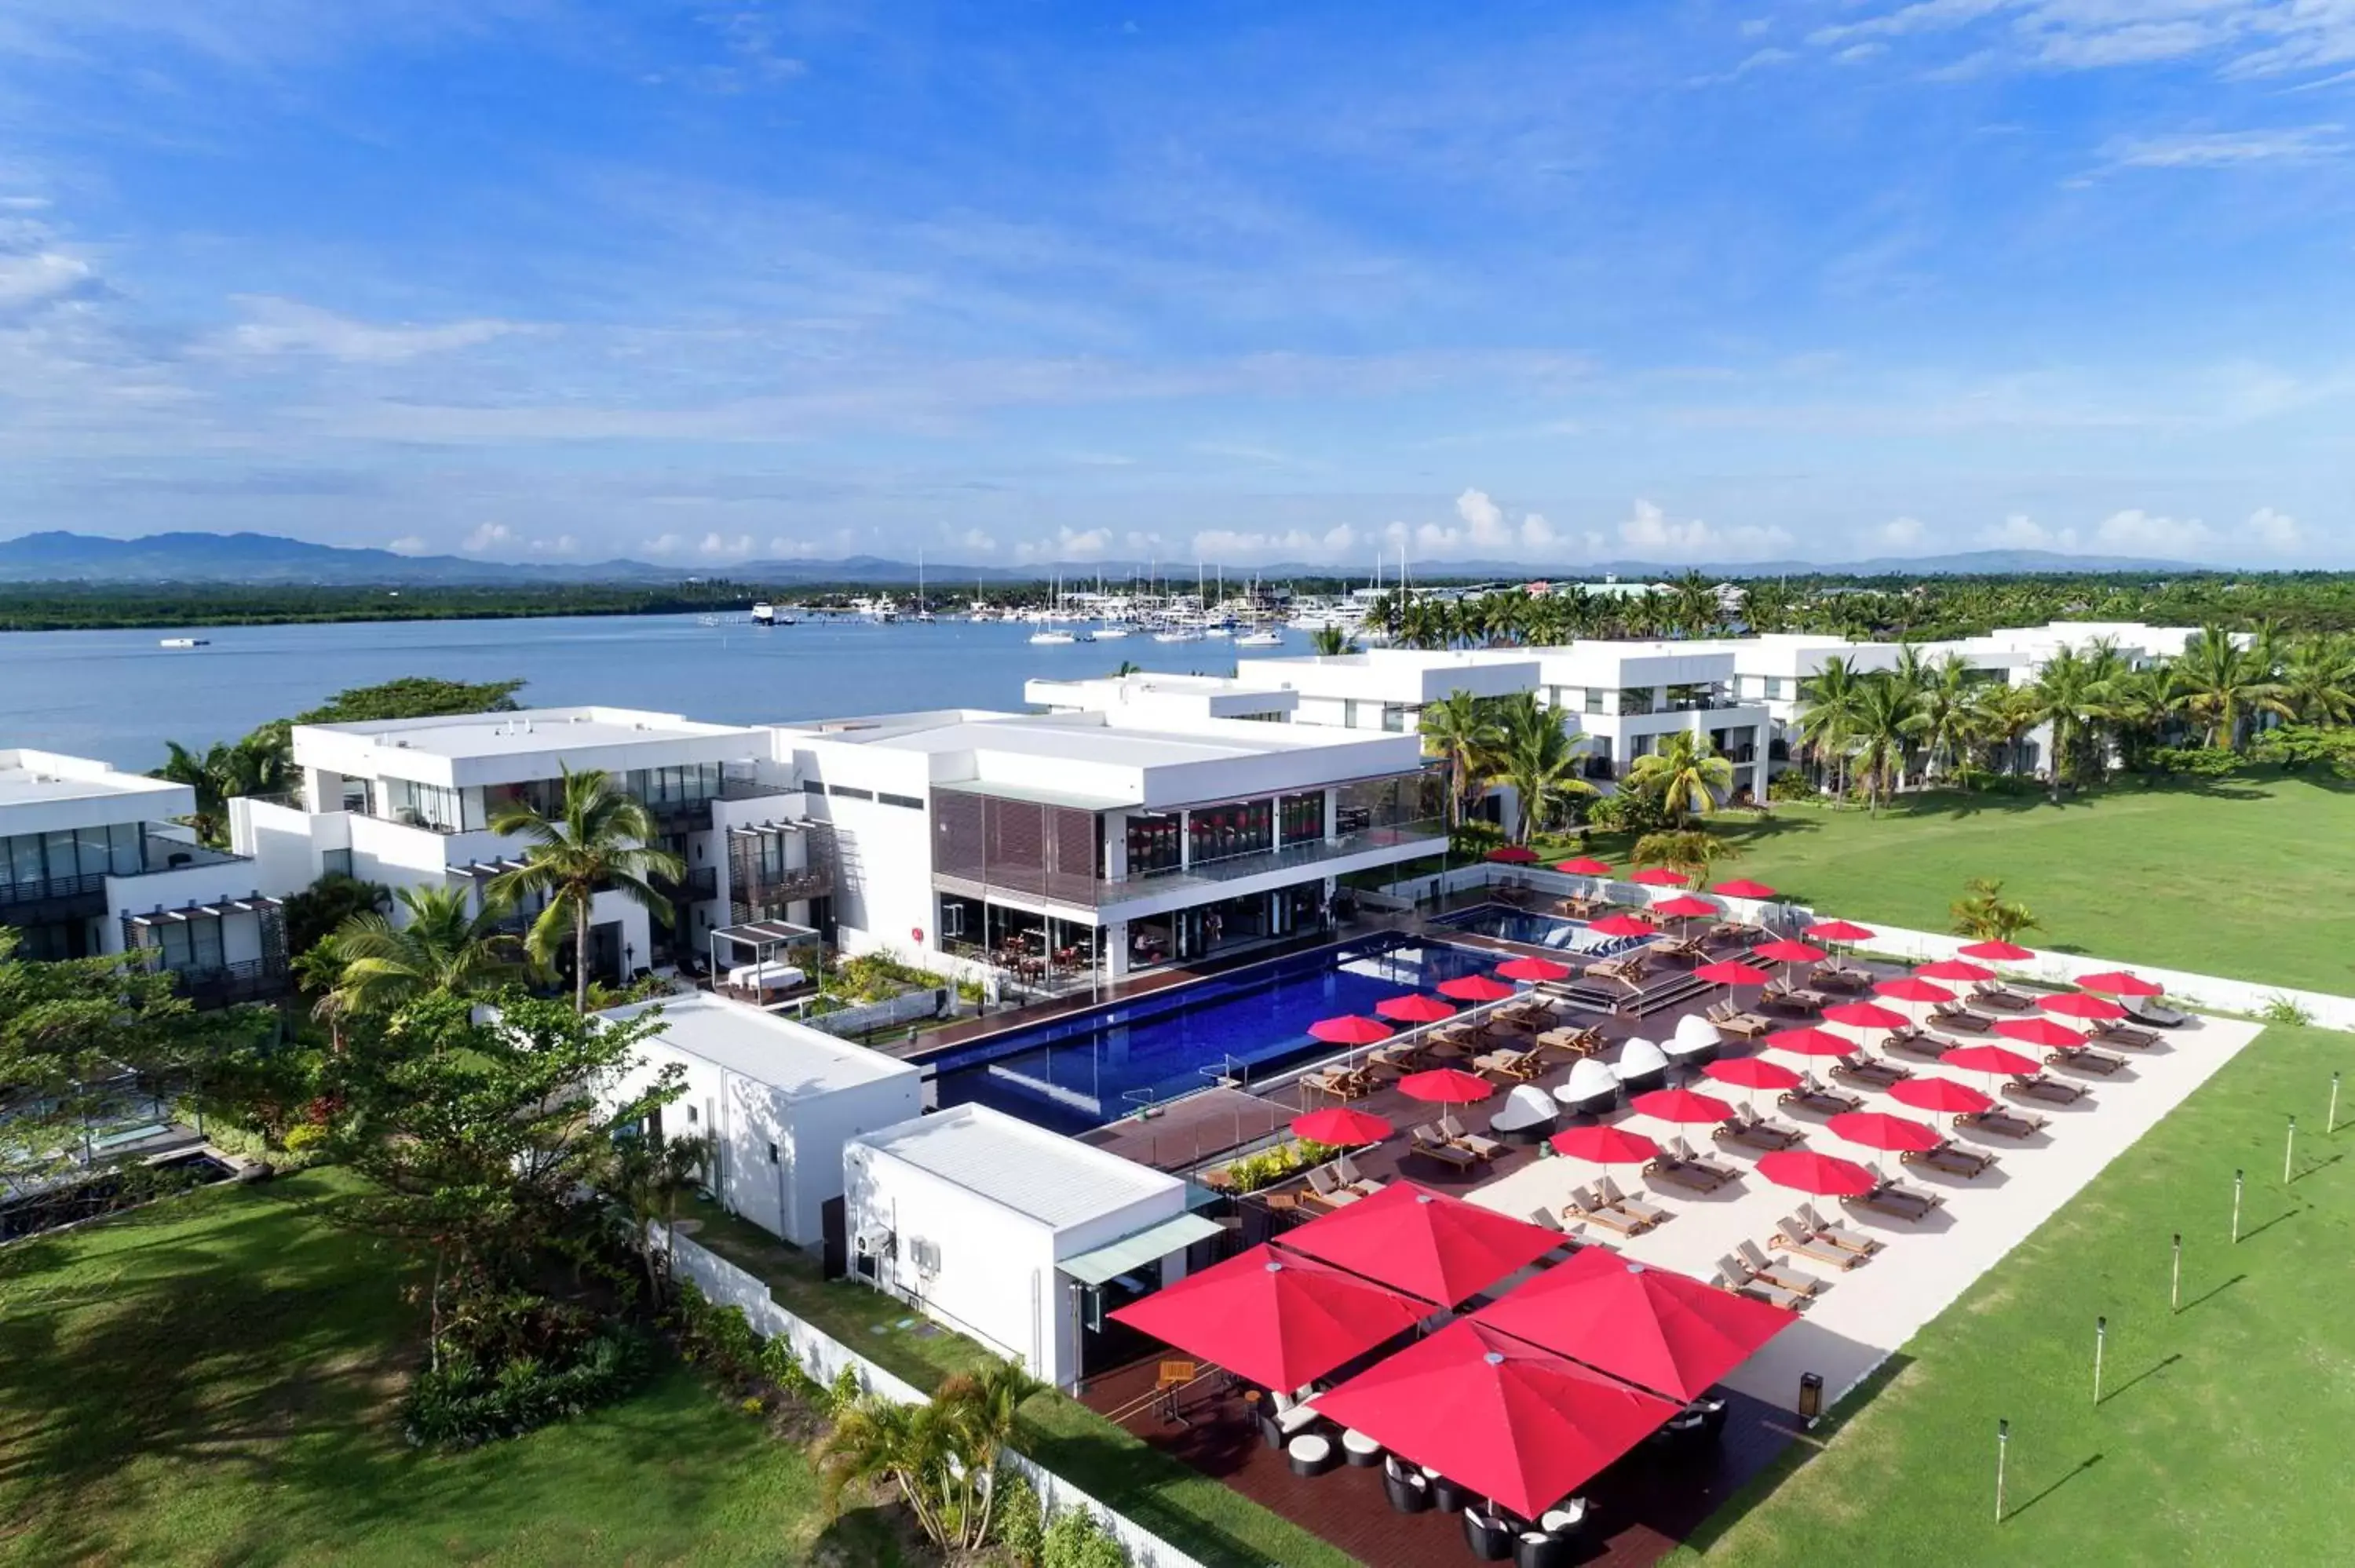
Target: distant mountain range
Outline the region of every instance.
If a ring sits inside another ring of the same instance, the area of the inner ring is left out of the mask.
[[[57,530],[0,542],[0,582],[174,583],[260,585],[508,585],[675,582],[689,577],[719,577],[752,584],[912,584],[920,573],[915,563],[868,556],[828,559],[757,560],[694,567],[620,558],[591,563],[506,563],[454,556],[407,556],[382,549],[332,546],[262,534],[165,533],[124,541]],[[1701,564],[1700,570],[1711,577],[1762,577],[1783,575],[1915,576],[2103,572],[2179,573],[2212,569],[2179,562],[2022,550],[1993,550],[1912,558],[1884,557],[1838,563],[1786,561]],[[1556,565],[1474,560],[1424,563],[1414,567],[1416,577],[1433,581],[1531,578],[1657,580],[1681,574],[1683,566],[1641,561]],[[1057,573],[1077,581],[1122,580],[1148,569],[1147,562],[1124,560],[1046,563],[1018,568],[934,562],[922,568],[927,579],[950,591],[960,582],[1039,582]],[[1224,568],[1230,579],[1360,576],[1366,568],[1288,562]],[[1160,563],[1164,577],[1180,581],[1191,575],[1192,563]]]

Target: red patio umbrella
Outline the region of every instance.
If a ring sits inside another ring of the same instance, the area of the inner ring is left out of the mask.
[[[2001,1020],[1996,1026],[1996,1032],[2009,1039],[2044,1049],[2079,1048],[2089,1044],[2085,1035],[2049,1018],[2036,1017]]]
[[[1951,990],[1932,982],[1910,977],[1902,977],[1878,983],[1874,988],[1876,994],[1901,1001],[1919,1003],[1936,1003],[1953,1001],[1955,993]]]
[[[2126,1017],[2126,1011],[2122,1004],[2104,997],[2082,992],[2068,992],[2037,997],[2035,1005],[2044,1012],[2092,1021],[2109,1021]]]
[[[1944,1139],[1934,1128],[1921,1122],[1884,1113],[1859,1111],[1833,1116],[1826,1124],[1828,1129],[1842,1139],[1877,1150],[1896,1152],[1918,1152],[1937,1147]]]
[[[1757,1161],[1755,1169],[1776,1185],[1821,1196],[1859,1196],[1871,1191],[1879,1182],[1870,1171],[1855,1162],[1807,1150],[1785,1150],[1767,1153]]]
[[[1853,1001],[1835,1004],[1827,1008],[1823,1015],[1827,1022],[1852,1028],[1891,1030],[1905,1027],[1910,1021],[1895,1011],[1869,1002]]]
[[[1662,865],[1641,869],[1634,873],[1629,879],[1636,884],[1649,886],[1686,886],[1689,880],[1685,874]]]
[[[2128,997],[2157,997],[2164,994],[2164,988],[2126,971],[2103,971],[2080,977],[2076,983],[2085,991]]]
[[[1112,1312],[1113,1319],[1266,1388],[1294,1390],[1411,1328],[1432,1311],[1432,1305],[1305,1256],[1262,1244]]]
[[[1428,1102],[1445,1104],[1468,1104],[1486,1099],[1494,1092],[1494,1086],[1476,1075],[1455,1068],[1436,1068],[1406,1075],[1399,1080],[1398,1088],[1410,1097]]]
[[[1960,959],[1946,959],[1920,965],[1913,972],[1918,978],[1940,981],[1976,982],[1994,979],[1994,971],[1983,966]]]
[[[1556,863],[1553,869],[1568,874],[1603,877],[1610,877],[1613,874],[1611,866],[1606,863],[1592,857],[1578,857]]]
[[[1352,1270],[1376,1281],[1444,1305],[1459,1303],[1561,1246],[1561,1234],[1480,1205],[1396,1181],[1372,1195],[1334,1210],[1285,1234],[1284,1246]]]
[[[1508,980],[1531,983],[1558,980],[1567,978],[1572,972],[1566,966],[1538,957],[1523,957],[1511,959],[1497,967],[1496,975]]]
[[[1652,1139],[1617,1127],[1599,1124],[1572,1128],[1554,1134],[1550,1142],[1558,1154],[1600,1164],[1642,1163],[1657,1157],[1661,1150]]]
[[[1756,1057],[1735,1057],[1712,1061],[1701,1068],[1702,1075],[1714,1081],[1752,1090],[1778,1090],[1796,1087],[1800,1081],[1800,1075],[1779,1065]]]
[[[1764,1043],[1766,1047],[1805,1056],[1827,1058],[1843,1057],[1854,1054],[1857,1049],[1855,1043],[1818,1027],[1802,1026],[1778,1031],[1766,1036]]]
[[[1540,858],[1535,851],[1524,845],[1508,844],[1490,850],[1485,857],[1489,862],[1510,864],[1533,864]]]
[[[1471,1320],[1576,1359],[1608,1373],[1684,1402],[1698,1397],[1798,1319],[1790,1310],[1737,1296],[1669,1269],[1639,1264],[1594,1246],[1542,1273],[1475,1315]]]
[[[1436,989],[1444,996],[1466,1002],[1481,1002],[1499,1001],[1516,994],[1515,988],[1510,984],[1480,975],[1468,975],[1444,981]]]
[[[1317,1398],[1319,1414],[1526,1518],[1538,1517],[1678,1414],[1678,1404],[1468,1319],[1456,1321]]]
[[[2020,962],[2035,957],[2032,950],[2007,941],[1989,940],[1962,946],[1958,950],[1963,957],[1994,962]]]
[[[1870,940],[1877,935],[1874,930],[1845,920],[1834,919],[1812,924],[1806,927],[1803,934],[1813,940],[1834,943],[1851,944]]]
[[[1899,1102],[1913,1108],[1949,1114],[1978,1114],[1993,1107],[1994,1099],[1981,1091],[1950,1079],[1931,1075],[1905,1079],[1891,1086],[1889,1094]]]
[[[1782,964],[1815,963],[1827,957],[1827,950],[1800,941],[1787,938],[1779,938],[1761,945],[1752,950],[1752,958]]]
[[[1719,907],[1708,900],[1690,894],[1684,894],[1653,904],[1649,910],[1654,916],[1683,919],[1712,916],[1720,913]]]
[[[1650,921],[1639,916],[1628,914],[1614,914],[1592,921],[1587,928],[1604,936],[1616,938],[1657,936],[1660,929]]]
[[[1325,1043],[1355,1046],[1374,1044],[1387,1038],[1394,1032],[1389,1024],[1379,1020],[1358,1015],[1343,1015],[1316,1021],[1306,1031],[1312,1037]]]
[[[1311,1112],[1293,1119],[1288,1128],[1296,1137],[1318,1143],[1343,1148],[1378,1142],[1391,1136],[1395,1129],[1389,1120],[1372,1113],[1347,1107],[1335,1107]]]
[[[2041,1065],[2034,1060],[2011,1050],[1991,1044],[1973,1044],[1955,1047],[1942,1054],[1938,1060],[1943,1064],[1958,1069],[2011,1075],[2035,1075]]]
[[[1629,1102],[1633,1111],[1673,1123],[1700,1125],[1722,1122],[1733,1114],[1732,1104],[1713,1097],[1681,1088],[1654,1090],[1636,1097]]]
[[[1693,971],[1694,977],[1706,983],[1729,986],[1764,985],[1773,978],[1766,970],[1737,960],[1722,960],[1700,967]]]
[[[1433,1022],[1454,1016],[1455,1009],[1451,1003],[1418,993],[1387,999],[1377,1003],[1374,1012],[1382,1017],[1398,1022],[1419,1023]]]
[[[1776,890],[1765,885],[1748,879],[1735,879],[1713,885],[1711,891],[1725,896],[1751,900],[1769,900],[1776,897]]]

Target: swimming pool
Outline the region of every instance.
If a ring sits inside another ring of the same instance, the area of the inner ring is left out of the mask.
[[[1608,938],[1591,934],[1585,922],[1564,916],[1535,913],[1497,902],[1453,912],[1434,923],[1465,931],[1527,945],[1576,952],[1582,956],[1606,957],[1647,939],[1643,938]]]
[[[1401,935],[1279,959],[1164,992],[1053,1021],[947,1052],[934,1059],[940,1106],[978,1102],[1060,1131],[1078,1132],[1210,1084],[1203,1070],[1231,1060],[1255,1079],[1274,1066],[1334,1051],[1305,1033],[1311,1022],[1342,1013],[1368,1013],[1383,999],[1490,968],[1497,955]]]

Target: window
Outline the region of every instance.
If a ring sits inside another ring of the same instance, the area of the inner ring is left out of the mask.
[[[1769,676],[1764,678],[1764,696],[1769,700],[1779,700],[1785,695],[1784,689],[1785,682],[1782,677]]]
[[[801,788],[805,796],[823,797],[826,792],[826,785],[819,779],[809,779],[802,781]]]
[[[693,804],[714,798],[721,792],[722,765],[711,762],[631,770],[626,780],[629,791],[650,808],[670,808]]]
[[[1176,868],[1180,863],[1181,853],[1178,821],[1175,815],[1149,815],[1126,818],[1125,835],[1128,875],[1134,876],[1148,874]]]
[[[1648,715],[1655,710],[1655,694],[1651,687],[1638,688],[1624,688],[1620,691],[1618,712],[1623,715]]]
[[[879,791],[875,796],[876,800],[882,804],[909,810],[922,810],[924,803],[921,799]]]
[[[836,797],[872,801],[875,798],[873,791],[864,789],[837,784],[828,787],[828,793]]]
[[[780,1154],[779,1146],[773,1141],[768,1144],[768,1152],[770,1163],[774,1166],[780,1163]]]
[[[1273,800],[1265,799],[1193,810],[1188,815],[1188,830],[1191,842],[1190,862],[1199,863],[1264,852],[1273,846]]]
[[[455,833],[462,829],[461,803],[458,790],[446,787],[397,779],[385,780],[385,799],[387,812],[391,820],[406,825]]]
[[[1583,711],[1591,715],[1602,715],[1605,713],[1605,692],[1600,688],[1587,688],[1584,692]]]
[[[690,1104],[686,1107],[687,1120],[691,1125],[697,1124],[698,1117],[697,1107]]]
[[[348,876],[353,874],[353,853],[349,848],[322,851],[321,866],[323,874],[339,874]]]
[[[116,875],[136,874],[144,870],[144,830],[141,823],[118,823],[110,828],[110,870]]]
[[[201,918],[167,923],[155,929],[164,969],[185,975],[218,970],[223,964],[220,920],[213,918]]]
[[[1405,705],[1386,704],[1382,706],[1380,726],[1383,731],[1390,733],[1403,733],[1407,730],[1406,719],[1409,710]]]
[[[1326,832],[1326,794],[1321,790],[1282,796],[1279,805],[1283,842],[1287,844],[1323,838]]]

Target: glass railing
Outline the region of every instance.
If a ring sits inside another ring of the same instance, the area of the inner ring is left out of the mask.
[[[1027,895],[1065,904],[1100,907],[1189,886],[1210,886],[1267,874],[1325,863],[1372,851],[1408,845],[1422,847],[1446,842],[1444,820],[1433,818],[1368,826],[1334,836],[1272,849],[1192,862],[1191,865],[1165,868],[1120,879],[1093,879],[1016,867],[992,868],[984,879],[935,873],[935,888],[985,897],[991,890]]]

